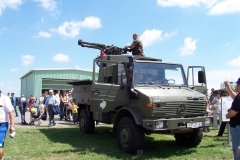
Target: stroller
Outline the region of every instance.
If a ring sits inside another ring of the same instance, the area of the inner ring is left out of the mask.
[[[39,106],[35,105],[30,108],[31,118],[29,125],[34,125],[34,122],[39,121],[38,125],[39,123],[40,125],[40,120],[38,120],[38,118],[40,115],[40,113]]]
[[[40,105],[40,106],[35,105],[30,108],[31,115],[31,119],[29,125],[34,125],[34,122],[38,121],[38,124],[36,125],[40,125],[41,123],[41,119],[44,120],[46,120],[47,116],[46,111],[44,111],[44,107]]]

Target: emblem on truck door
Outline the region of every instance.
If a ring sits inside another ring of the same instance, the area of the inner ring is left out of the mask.
[[[100,101],[99,103],[99,107],[103,110],[106,106],[106,101]]]
[[[178,110],[177,108],[178,112],[182,113],[186,110],[186,106],[185,105],[181,103],[178,108]]]

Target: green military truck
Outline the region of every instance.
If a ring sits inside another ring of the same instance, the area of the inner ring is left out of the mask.
[[[127,55],[127,49],[95,43],[90,43],[79,40],[78,44],[83,47],[95,48],[100,50],[106,54],[93,60],[93,69],[92,80],[83,80],[67,82],[73,86],[73,100],[80,106],[79,115],[79,121],[80,131],[87,134],[93,133],[95,128],[95,121],[109,124],[113,124],[113,133],[115,133],[120,148],[126,152],[135,152],[144,148],[145,136],[152,133],[165,134],[173,134],[177,143],[189,147],[195,147],[201,142],[202,136],[202,127],[212,125],[212,117],[205,117],[207,99],[205,95],[207,92],[204,66],[192,66],[188,68],[188,76],[186,77],[182,64],[161,62],[163,60],[147,57]]]

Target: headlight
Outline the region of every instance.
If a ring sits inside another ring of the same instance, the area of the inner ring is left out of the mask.
[[[156,129],[160,129],[164,128],[164,122],[162,121],[156,121],[155,123],[155,127]]]
[[[207,125],[211,124],[211,119],[209,118],[205,118],[205,125]]]
[[[152,102],[155,103],[156,102],[160,102],[160,96],[153,96],[152,98]]]

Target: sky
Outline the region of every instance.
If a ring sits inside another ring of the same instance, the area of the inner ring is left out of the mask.
[[[20,77],[31,70],[38,68],[77,68],[87,70],[92,70],[93,63],[93,59],[99,55],[99,51],[94,49],[84,48],[78,46],[78,40],[81,39],[85,41],[117,46],[122,47],[132,43],[132,37],[133,33],[137,33],[144,46],[144,52],[146,56],[161,59],[165,62],[178,63],[182,64],[186,72],[188,66],[205,66],[208,89],[212,88],[219,89],[222,82],[227,80],[236,82],[240,75],[240,0],[140,0],[123,0],[119,1],[109,0],[31,0],[0,0],[0,88],[4,94],[14,92],[18,97],[20,94]]]

